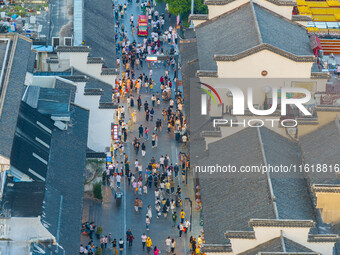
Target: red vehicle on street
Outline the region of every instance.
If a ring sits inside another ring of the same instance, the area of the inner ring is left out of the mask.
[[[147,16],[145,15],[139,15],[138,18],[137,23],[138,21],[137,26],[137,35],[140,36],[148,36],[148,23]]]

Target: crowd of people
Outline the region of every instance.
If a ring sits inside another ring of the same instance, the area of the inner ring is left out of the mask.
[[[135,157],[125,151],[125,147],[131,142],[137,158],[141,153],[142,159],[146,158],[147,150],[153,155],[153,149],[159,146],[159,134],[164,133],[175,134],[176,140],[187,143],[188,138],[187,125],[184,112],[184,101],[182,93],[175,89],[178,73],[175,56],[178,51],[177,29],[171,26],[165,28],[165,15],[154,8],[154,3],[148,1],[141,3],[137,0],[142,12],[147,16],[150,29],[149,36],[142,41],[136,40],[136,20],[133,14],[127,17],[127,7],[129,3],[119,4],[113,4],[113,11],[115,18],[115,32],[117,60],[118,67],[122,70],[121,77],[116,79],[112,95],[112,102],[120,106],[115,112],[114,121],[118,126],[118,139],[112,141],[111,151],[112,161],[107,166],[103,174],[103,183],[116,190],[120,189],[123,180],[136,196],[133,202],[133,207],[136,214],[145,214],[145,231],[141,236],[142,249],[157,255],[162,251],[152,242],[151,236],[147,234],[158,219],[163,218],[170,218],[172,228],[177,228],[179,239],[187,234],[191,224],[182,207],[182,194],[181,181],[185,182],[186,161],[172,162],[169,156],[165,152],[157,161],[152,155],[150,161],[146,164],[136,158],[132,164],[128,157]],[[99,240],[101,250],[111,249],[114,254],[122,253],[125,247],[132,247],[135,237],[129,228],[124,238],[114,239],[111,234],[101,236]],[[91,240],[86,246],[81,245],[80,254],[95,254],[96,250],[92,235],[96,227],[90,224],[91,231],[87,232]],[[165,240],[166,254],[175,254],[176,246],[176,238],[170,236]],[[193,254],[199,254],[197,248],[202,242],[202,238],[195,239],[190,237],[190,249]],[[163,66],[165,71],[159,80],[155,81],[153,71]],[[142,200],[154,193],[155,202],[146,206]],[[165,56],[162,60],[150,62],[145,58],[149,55]],[[137,124],[137,115],[144,111],[146,124]],[[124,27],[124,18],[129,18],[130,28]],[[132,33],[132,39],[129,35],[128,28]],[[144,71],[147,64],[148,72]],[[142,101],[142,95],[147,98]],[[167,14],[170,20],[172,15]],[[165,103],[166,107],[160,107]]]

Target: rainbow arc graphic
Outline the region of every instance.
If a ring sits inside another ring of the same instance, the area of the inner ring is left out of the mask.
[[[204,88],[200,87],[199,88],[208,94],[202,94],[201,97],[201,114],[203,115],[207,115],[207,95],[209,95],[212,99],[214,102],[216,106],[217,104],[217,102],[213,94],[208,90]],[[216,96],[222,106],[222,102],[220,96],[216,90],[211,86],[205,83],[199,82],[201,85],[206,87],[212,91]]]

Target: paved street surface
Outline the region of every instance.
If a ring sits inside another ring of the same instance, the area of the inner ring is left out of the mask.
[[[180,222],[179,217],[180,208],[176,208],[178,219],[176,227],[172,227],[171,213],[169,213],[167,218],[161,217],[156,220],[154,188],[148,189],[148,194],[141,195],[144,205],[142,213],[136,213],[133,207],[133,203],[137,195],[134,194],[132,187],[127,185],[127,180],[123,180],[121,189],[124,193],[123,199],[121,205],[117,206],[109,186],[103,186],[103,203],[101,204],[90,199],[84,199],[83,221],[94,221],[97,226],[102,226],[104,235],[112,234],[112,237],[117,239],[117,243],[121,237],[125,242],[125,246],[123,254],[147,254],[147,252],[142,250],[141,235],[144,233],[152,239],[153,245],[158,247],[164,255],[166,254],[165,245],[165,241],[168,236],[175,239],[177,246],[174,254],[187,254],[189,251],[189,237],[192,235],[196,237],[200,234],[201,227],[199,225],[199,213],[192,207],[193,214],[192,231],[179,238],[179,233],[177,226]],[[162,122],[162,131],[158,135],[158,147],[152,149],[151,142],[151,136],[155,123],[150,121],[145,121],[145,114],[142,106],[141,112],[137,112],[137,123],[133,125],[132,132],[128,132],[128,141],[125,145],[125,151],[128,155],[130,163],[130,169],[134,169],[134,163],[135,159],[142,163],[144,172],[152,156],[158,161],[161,155],[169,155],[171,164],[178,163],[178,158],[179,152],[186,152],[186,146],[176,141],[173,130],[169,135],[166,128],[166,123]],[[190,220],[190,204],[185,202],[185,198],[190,198],[193,203],[193,207],[196,205],[194,195],[193,182],[192,178],[188,178],[188,184],[182,184],[181,174],[179,180],[175,180],[175,188],[179,183],[182,188],[182,192],[183,208],[186,213],[186,218]],[[150,128],[149,139],[145,142],[146,146],[146,154],[143,158],[140,151],[137,156],[132,145],[133,138],[138,136],[138,128],[141,124]],[[129,32],[129,41],[133,41],[129,19],[131,13],[133,13],[136,26],[137,16],[141,13],[141,9],[135,2],[129,3],[127,13],[124,19],[124,26]],[[165,69],[162,64],[161,68],[153,69],[152,79],[156,82],[156,86],[152,91],[161,93],[159,80],[162,75],[164,75]],[[146,209],[149,204],[153,209],[153,216],[151,221],[150,230],[146,231],[145,223]],[[159,118],[163,119],[161,111],[169,106],[169,101],[162,101],[159,109],[156,105],[155,110],[154,121]],[[126,247],[126,241],[125,234],[127,229],[131,229],[135,239],[133,243],[133,247]],[[142,102],[148,101],[151,106],[151,94],[146,94],[144,88],[141,88]],[[149,77],[149,70],[145,62],[143,70],[135,70],[137,76],[143,72]],[[85,245],[89,242],[89,237],[82,236],[81,242]],[[133,109],[126,113],[125,121],[128,122]],[[164,6],[157,6],[156,8],[160,13],[164,12]],[[169,27],[168,17],[166,14],[165,21],[166,19],[165,28]],[[107,249],[103,254],[112,254],[112,250]],[[169,71],[169,77],[173,80],[173,71]],[[99,247],[99,242],[94,235],[94,241]],[[135,35],[136,42],[140,41],[144,38],[139,38]],[[164,51],[168,50],[169,45],[165,43]],[[136,110],[136,103],[137,96],[134,91],[135,105]],[[125,97],[125,101],[121,104],[127,109]],[[172,17],[172,24],[174,27],[175,17]],[[123,161],[122,157],[115,160]],[[176,87],[173,86],[173,93]],[[170,198],[176,198],[172,195]]]

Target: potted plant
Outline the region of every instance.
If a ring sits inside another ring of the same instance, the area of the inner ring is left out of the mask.
[[[102,186],[100,182],[98,182],[94,184],[93,187],[93,194],[95,198],[101,200],[103,199],[102,192]]]
[[[101,234],[102,234],[103,230],[103,228],[101,227],[97,227],[96,233],[97,239],[99,239]]]

